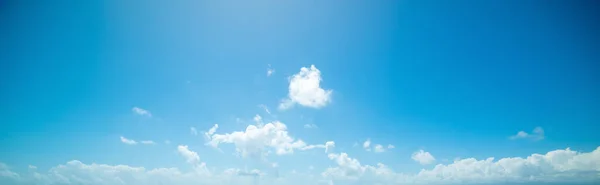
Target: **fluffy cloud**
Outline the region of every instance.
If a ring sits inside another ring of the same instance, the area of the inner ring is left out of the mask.
[[[56,185],[112,185],[117,184],[140,185],[162,185],[167,184],[190,185],[196,184],[215,185],[231,184],[250,185],[257,183],[264,184],[298,185],[303,184],[326,184],[333,183],[339,185],[348,184],[439,184],[524,183],[595,183],[600,182],[600,146],[593,151],[585,153],[578,152],[568,149],[551,151],[544,154],[533,154],[524,158],[504,158],[497,160],[491,158],[480,160],[472,158],[457,160],[450,164],[440,164],[430,169],[424,169],[416,174],[405,174],[396,172],[384,164],[379,163],[374,166],[361,164],[358,160],[350,157],[345,153],[331,153],[327,155],[335,165],[324,170],[320,177],[309,174],[293,173],[282,176],[274,176],[256,169],[252,170],[244,170],[233,168],[222,171],[213,170],[209,172],[205,167],[203,172],[197,168],[188,172],[181,171],[177,168],[165,168],[147,169],[143,167],[133,167],[125,165],[85,164],[76,160],[51,168],[46,172],[38,172],[35,168],[26,173],[19,174],[10,170],[6,165],[0,163],[0,184],[21,185],[43,184]],[[192,165],[202,164],[197,153],[189,150],[185,145],[177,147],[180,154]]]
[[[387,148],[390,149],[396,148],[395,147],[395,146],[390,144],[388,144]]]
[[[556,183],[581,183],[600,182],[600,146],[593,151],[588,153],[581,153],[568,149],[551,151],[545,154],[533,154],[525,158],[504,158],[497,160],[490,158],[482,160],[471,158],[453,161],[455,162],[447,165],[439,164],[432,169],[424,169],[416,174],[404,174],[395,172],[383,164],[377,164],[377,166],[361,165],[359,161],[349,157],[346,153],[336,154],[329,154],[329,158],[335,162],[337,166],[326,169],[322,174],[323,177],[333,179],[337,182],[359,182],[371,184],[469,184],[492,183],[522,183],[533,182]],[[426,153],[421,151],[417,153]]]
[[[423,170],[417,175],[418,179],[424,182],[437,182],[441,181],[452,182],[500,182],[504,181],[513,182],[526,182],[530,181],[543,182],[568,182],[577,181],[581,182],[600,181],[600,147],[599,147],[590,153],[581,153],[568,149],[551,151],[545,154],[533,154],[525,158],[503,158],[496,161],[492,158],[488,158],[484,160],[479,160],[471,158],[454,161],[454,163],[446,165],[439,164],[430,170]]]
[[[411,157],[413,160],[418,162],[423,165],[431,164],[431,163],[435,161],[435,158],[428,152],[422,151],[424,150],[420,150],[418,151],[413,153]]]
[[[120,136],[120,138],[121,142],[129,145],[136,145],[137,143],[137,141],[126,138],[122,136]]]
[[[207,145],[214,147],[218,147],[220,144],[227,143],[235,145],[236,151],[244,157],[257,157],[261,158],[265,156],[270,152],[273,151],[278,155],[290,154],[294,152],[294,150],[306,150],[316,148],[323,148],[328,149],[332,147],[333,143],[322,145],[309,145],[300,139],[296,139],[289,135],[287,129],[286,125],[278,121],[270,123],[264,124],[258,120],[256,125],[249,125],[245,131],[236,131],[231,133],[221,134],[215,134],[216,131],[216,124],[215,127],[215,131],[207,133],[206,134],[208,140]]]
[[[279,108],[284,110],[290,108],[296,104],[308,107],[315,108],[320,108],[326,106],[331,100],[332,90],[325,90],[319,86],[322,80],[321,76],[321,72],[312,64],[310,68],[302,67],[300,70],[300,72],[290,77],[289,84],[289,88],[288,97],[281,102]]]
[[[132,110],[135,113],[139,115],[145,116],[152,117],[152,113],[151,115],[150,111],[137,107],[133,107]]]
[[[528,139],[537,140],[541,140],[545,138],[545,134],[543,128],[539,127],[537,127],[530,133],[528,133],[524,131],[520,131],[515,135],[508,137],[513,140],[520,139]]]

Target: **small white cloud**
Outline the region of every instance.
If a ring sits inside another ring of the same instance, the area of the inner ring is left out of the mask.
[[[140,141],[140,143],[148,145],[150,145],[157,144],[153,141],[149,140],[144,140],[146,141]]]
[[[134,145],[138,143],[134,140],[128,139],[122,136],[120,136],[120,138],[121,142],[122,142],[129,145]]]
[[[283,110],[288,109],[292,107],[297,104],[307,107],[314,108],[320,108],[326,106],[331,100],[332,90],[325,90],[319,86],[322,80],[321,76],[321,72],[312,64],[310,68],[302,67],[300,72],[290,77],[288,97],[283,100],[282,101],[279,106],[279,109]]]
[[[145,116],[152,117],[152,113],[151,115],[150,111],[137,107],[133,107],[132,110],[135,113],[139,115]]]
[[[272,163],[272,165],[270,165],[274,168],[275,168],[279,167],[278,163]]]
[[[382,145],[378,144],[376,146],[375,144],[374,151],[374,152],[379,153],[385,152],[385,149]]]
[[[164,143],[168,145],[169,144],[171,144],[171,141],[169,140],[165,140]]]
[[[363,148],[367,151],[371,151],[370,147],[371,143],[370,139],[367,139],[363,144]]]
[[[186,145],[179,145],[177,149],[178,149],[179,154],[183,156],[186,160],[188,163],[193,164],[198,164],[200,161],[200,159],[197,153],[193,151],[189,150],[188,146]]]
[[[390,144],[388,144],[387,148],[390,149],[396,148],[395,147],[395,146]]]
[[[435,158],[428,152],[423,151],[425,150],[420,150],[418,151],[413,153],[411,158],[416,161],[423,165],[431,164],[431,163],[435,161]]]
[[[196,128],[194,127],[190,127],[190,130],[191,134],[195,136],[198,135],[198,132]]]
[[[309,129],[314,129],[318,128],[318,126],[314,124],[306,124],[305,123],[304,128]]]
[[[272,68],[270,64],[269,63],[267,70],[267,77],[269,77],[275,73],[275,69]]]
[[[539,127],[537,127],[530,133],[528,133],[524,131],[520,131],[515,135],[509,137],[509,139],[513,140],[520,139],[530,139],[538,141],[536,140],[541,140],[545,138],[545,134],[543,128]]]
[[[38,169],[37,168],[37,166],[32,165],[28,165],[28,168],[32,170]]]

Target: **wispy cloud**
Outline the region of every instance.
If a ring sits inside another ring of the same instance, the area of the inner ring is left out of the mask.
[[[143,109],[139,107],[134,107],[133,106],[132,111],[135,113],[139,115],[144,116],[152,117],[152,113],[151,115],[150,111]]]
[[[195,136],[198,135],[198,132],[196,128],[194,127],[190,127],[190,133]]]
[[[134,140],[126,138],[122,136],[120,136],[120,138],[121,142],[129,145],[136,145],[138,142]]]
[[[545,138],[545,133],[542,127],[537,127],[536,128],[535,127],[531,133],[524,132],[526,131],[520,131],[516,133],[518,134],[509,137],[509,139],[513,140],[522,139],[531,139],[537,141],[537,140],[541,140]]]
[[[318,128],[318,126],[314,124],[306,124],[305,123],[304,128],[309,129],[314,129]]]

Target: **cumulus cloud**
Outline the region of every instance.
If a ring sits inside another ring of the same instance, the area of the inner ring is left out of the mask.
[[[390,149],[396,148],[395,147],[395,146],[390,144],[388,144],[387,148]]]
[[[136,145],[137,143],[137,141],[126,138],[122,136],[120,136],[120,138],[121,142],[129,145]]]
[[[515,135],[508,137],[513,140],[520,139],[528,139],[537,140],[541,140],[545,138],[545,134],[543,128],[539,127],[537,127],[530,133],[528,133],[524,131],[520,131]]]
[[[415,152],[414,152],[411,157],[413,160],[418,162],[423,165],[431,164],[431,163],[435,161],[435,158],[428,152],[422,151],[424,150],[420,150]]]
[[[249,125],[245,131],[237,131],[230,133],[222,134],[208,133],[206,134],[208,139],[207,145],[217,148],[221,144],[227,143],[235,145],[236,151],[244,157],[257,157],[261,158],[268,154],[266,153],[272,151],[279,155],[290,154],[294,152],[294,150],[306,150],[316,148],[323,148],[328,149],[327,144],[323,145],[309,145],[300,139],[296,139],[289,135],[286,125],[278,121],[265,124]]]
[[[431,169],[424,169],[415,174],[405,174],[396,172],[384,164],[379,163],[373,166],[361,164],[358,160],[345,153],[330,153],[327,157],[335,164],[322,172],[320,177],[314,177],[309,174],[295,173],[275,177],[256,169],[247,171],[235,168],[228,169],[220,172],[215,170],[209,171],[205,168],[203,172],[197,168],[189,172],[181,171],[177,168],[161,168],[149,169],[124,165],[88,164],[75,160],[50,168],[47,172],[40,173],[35,170],[20,174],[12,171],[4,164],[0,162],[0,183],[15,185],[45,184],[54,185],[112,185],[117,184],[140,185],[160,185],[169,184],[188,185],[199,184],[214,185],[231,184],[250,185],[257,183],[255,178],[243,178],[249,176],[260,177],[261,184],[276,184],[289,185],[334,183],[339,185],[364,184],[470,184],[493,183],[497,184],[522,183],[587,183],[592,184],[600,182],[600,147],[590,152],[578,152],[568,149],[550,151],[544,154],[533,154],[524,158],[519,157],[495,159],[489,158],[480,160],[472,158],[457,160],[450,164],[439,164]],[[201,162],[197,153],[190,151],[188,147],[183,145],[178,147],[179,152],[192,166]]]
[[[446,165],[439,164],[430,170],[423,170],[416,176],[424,181],[471,182],[500,182],[504,181],[515,182],[526,182],[530,181],[543,182],[596,181],[600,180],[600,146],[593,151],[588,153],[581,153],[568,149],[551,151],[545,154],[533,154],[525,158],[516,157],[514,158],[504,158],[497,160],[493,158],[489,158],[482,160],[471,158],[454,161],[454,163]]]
[[[307,107],[314,108],[320,108],[326,106],[331,100],[332,90],[326,90],[321,88],[320,84],[322,80],[321,76],[321,72],[312,64],[310,68],[302,67],[300,70],[300,72],[290,77],[289,84],[289,88],[288,97],[283,100],[282,101],[279,106],[279,109],[285,110],[290,108],[297,104]]]
[[[152,113],[151,115],[150,111],[137,107],[133,107],[132,110],[134,113],[139,115],[144,116],[152,117]]]

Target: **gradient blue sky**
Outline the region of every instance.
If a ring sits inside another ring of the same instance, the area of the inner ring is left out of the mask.
[[[233,155],[233,145],[220,145],[221,151],[206,145],[202,133],[219,123],[219,134],[243,131],[257,113],[267,122],[278,120],[285,123],[290,135],[313,145],[335,140],[335,153],[346,153],[364,165],[383,163],[398,172],[413,174],[438,164],[450,164],[455,158],[520,157],[566,148],[588,153],[600,146],[600,92],[599,79],[600,17],[594,1],[233,1],[0,1],[0,161],[13,171],[25,173],[28,165],[35,165],[40,172],[75,159],[85,163],[138,166],[148,168],[175,167],[187,172],[191,167],[177,153],[177,145],[188,145],[209,168],[219,170],[230,168],[272,170],[261,162]],[[320,108],[298,106],[285,110],[277,110],[281,100],[287,97],[290,77],[311,64],[321,71],[321,88],[332,91],[330,103]],[[295,170],[319,175],[324,169],[335,165],[320,148],[282,156],[270,155],[268,161],[278,163],[279,174]],[[422,165],[410,158],[419,149],[435,155],[435,164]],[[544,139],[509,139],[520,131],[531,133],[536,126],[544,129]],[[365,151],[362,145],[369,138],[373,144],[392,145],[396,147],[380,153]],[[120,135],[137,141],[152,140],[156,145],[126,145],[119,140]],[[151,112],[152,116],[138,115],[131,111],[134,106]],[[305,129],[304,124],[316,124],[318,129]],[[200,134],[196,137],[189,132],[194,126]],[[266,105],[272,114],[267,113],[258,105]],[[267,69],[274,69],[274,74],[267,76]]]

